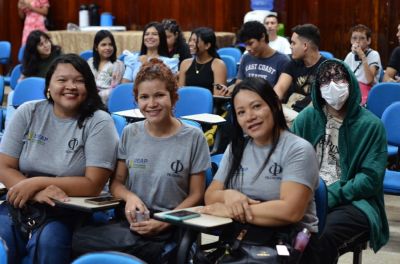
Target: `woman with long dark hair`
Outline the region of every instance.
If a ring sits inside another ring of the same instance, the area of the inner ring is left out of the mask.
[[[7,202],[0,205],[0,237],[6,241],[9,249],[8,256],[11,263],[19,263],[28,258],[28,263],[70,263],[72,230],[86,215],[63,208],[63,216],[50,215],[41,226],[33,230],[29,236],[22,236],[23,232],[9,216],[10,211],[30,205],[40,204],[47,205],[46,212],[53,212],[54,200],[68,201],[70,196],[95,196],[99,195],[114,169],[118,140],[118,136],[111,117],[97,92],[95,80],[86,61],[74,54],[67,54],[59,57],[51,66],[46,76],[46,86],[45,93],[48,99],[23,104],[17,109],[5,132],[0,145],[0,181],[8,188],[8,193],[1,198]]]
[[[307,141],[289,132],[286,123],[279,99],[268,82],[260,78],[245,78],[242,82],[236,85],[232,94],[233,136],[232,141],[225,152],[221,164],[210,186],[206,191],[205,200],[206,206],[202,211],[206,213],[231,218],[241,223],[269,228],[283,227],[291,225],[300,230],[305,227],[312,233],[318,232],[315,204],[313,200],[313,193],[318,185],[319,176],[318,165],[314,149]]]
[[[184,38],[181,30],[179,25],[176,20],[172,19],[165,19],[161,22],[164,27],[166,33],[168,49],[168,57],[173,58],[178,58],[179,60],[179,64],[182,64],[181,63],[184,59],[191,58],[189,47]]]
[[[170,68],[174,74],[178,72],[178,59],[168,57],[168,49],[165,30],[162,24],[158,22],[149,22],[145,27],[143,31],[142,41],[141,48],[139,54],[130,54],[126,56],[124,60],[126,67],[122,82],[133,82],[135,79],[138,72],[143,64],[153,58],[158,58]]]
[[[57,57],[61,55],[61,47],[53,44],[48,34],[42,31],[38,30],[34,30],[28,36],[24,52],[22,64],[22,74],[21,79],[28,77],[40,77],[44,78],[51,64]]]
[[[219,84],[226,85],[227,71],[225,64],[220,58],[217,52],[216,41],[216,36],[214,32],[211,28],[201,27],[194,30],[191,34],[189,41],[190,52],[194,57],[183,61],[180,68],[179,77],[179,86],[199,86],[210,90],[214,94],[219,95],[223,95],[215,84]]]
[[[116,55],[117,53],[117,47],[113,36],[111,32],[107,30],[101,30],[96,33],[94,40],[93,47],[93,57],[87,61],[96,80],[96,85],[103,102],[107,103],[109,95],[114,87],[120,83],[125,69],[123,62],[117,59]]]

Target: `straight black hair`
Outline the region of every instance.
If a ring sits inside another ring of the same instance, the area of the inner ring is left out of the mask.
[[[246,143],[248,138],[244,136],[243,130],[237,121],[234,100],[241,90],[247,90],[258,94],[268,105],[272,113],[274,125],[272,131],[272,147],[263,164],[254,178],[253,181],[257,179],[267,164],[277,145],[281,134],[283,130],[288,130],[288,129],[279,98],[268,81],[260,78],[250,77],[246,77],[243,81],[236,85],[233,91],[231,100],[232,110],[232,123],[233,129],[232,133],[231,148],[232,159],[230,165],[227,176],[224,183],[225,188],[231,188],[237,184],[241,185],[242,177],[240,170],[240,166]]]
[[[60,46],[54,45],[51,40],[49,36],[44,32],[40,30],[33,30],[28,36],[23,56],[22,67],[22,72],[24,76],[29,77],[36,76],[39,70],[38,68],[39,62],[43,60],[38,52],[37,47],[41,40],[41,36],[48,40],[51,44],[51,52],[50,57],[57,53],[57,55],[61,54],[61,50]]]
[[[78,123],[78,127],[82,128],[86,119],[93,116],[94,112],[98,110],[102,110],[107,111],[107,109],[98,93],[96,84],[94,76],[89,66],[85,60],[76,54],[66,54],[60,56],[53,62],[48,71],[45,80],[45,89],[44,93],[50,103],[54,104],[54,100],[52,99],[50,95],[47,95],[51,79],[56,69],[59,64],[71,64],[84,78],[87,95],[85,101],[81,105],[79,109]]]
[[[208,50],[209,55],[213,57],[213,58],[217,58],[220,59],[220,57],[217,52],[216,37],[215,33],[211,28],[205,27],[199,27],[192,31],[191,36],[196,34],[197,39],[197,43],[200,39],[206,44],[210,43],[210,47]],[[197,49],[197,44],[196,42],[196,47]]]
[[[146,32],[149,28],[153,27],[157,30],[159,38],[158,55],[168,57],[168,48],[167,44],[166,35],[164,28],[162,24],[158,22],[149,22],[145,27],[143,31],[141,48],[140,53],[140,55],[144,55],[147,54],[147,48],[144,44],[144,37],[146,33]]]
[[[98,70],[99,68],[100,60],[100,56],[97,48],[100,42],[107,37],[110,38],[112,46],[113,46],[113,52],[109,59],[113,64],[116,61],[117,57],[116,58],[117,51],[117,47],[113,35],[110,31],[106,30],[101,30],[96,33],[96,34],[94,38],[93,49],[93,64],[95,69]]]

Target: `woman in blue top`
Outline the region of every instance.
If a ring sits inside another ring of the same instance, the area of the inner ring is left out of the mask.
[[[133,82],[142,64],[148,61],[153,58],[157,58],[164,62],[171,70],[174,74],[177,73],[179,60],[176,58],[168,58],[168,48],[167,44],[166,35],[163,25],[157,22],[149,22],[145,27],[143,33],[141,49],[139,54],[130,54],[126,56],[124,60],[126,67],[122,82]]]

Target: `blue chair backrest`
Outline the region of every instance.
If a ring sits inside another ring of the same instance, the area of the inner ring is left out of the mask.
[[[121,137],[122,133],[123,130],[127,123],[126,119],[124,117],[114,114],[112,114],[112,116],[116,130],[117,130],[119,137]]]
[[[94,264],[103,263],[124,264],[142,264],[146,263],[142,261],[134,256],[118,252],[98,252],[96,253],[92,253],[86,254],[78,258],[74,261],[73,260],[72,264]]]
[[[226,66],[227,70],[227,79],[232,79],[236,77],[237,73],[237,65],[233,57],[229,55],[220,55],[221,58],[224,62]]]
[[[5,91],[4,87],[5,83],[4,85],[4,80],[3,76],[0,76],[0,106],[1,106],[3,101],[4,95],[4,89]]]
[[[374,85],[370,91],[368,95],[366,108],[376,115],[380,119],[384,111],[389,105],[396,101],[400,101],[400,83],[379,83]]]
[[[400,102],[395,102],[386,108],[382,115],[382,121],[386,130],[387,140],[389,144],[394,145],[400,147]]]
[[[134,98],[133,91],[133,83],[125,83],[117,85],[113,90],[112,90],[108,100],[108,108],[110,112],[114,112],[133,109],[137,108],[137,105]]]
[[[335,57],[334,56],[331,52],[325,51],[319,51],[321,55],[327,59],[331,59]]]
[[[10,62],[11,52],[11,43],[8,41],[0,41],[0,64],[4,64],[4,65],[9,63]]]
[[[18,55],[18,59],[19,63],[22,63],[25,49],[25,45],[22,45],[19,50]]]
[[[181,122],[187,125],[189,125],[199,129],[202,130],[201,124],[193,120],[181,119],[180,120]]]
[[[45,80],[44,78],[34,77],[31,77],[24,79],[20,82],[19,82],[15,88],[12,103],[13,107],[17,107],[28,101],[43,99],[45,99],[44,91],[45,87]]]
[[[223,55],[228,55],[233,57],[234,59],[236,64],[239,63],[242,55],[242,53],[238,48],[230,47],[225,47],[217,50],[217,51],[220,56]]]
[[[85,59],[83,60],[88,60],[89,58],[93,57],[93,51],[91,50],[86,50],[84,51],[83,51],[79,54],[81,58]]]
[[[202,87],[188,86],[184,86],[178,89],[179,98],[175,106],[175,116],[179,118],[181,116],[198,114],[207,113],[212,113],[213,109],[213,97],[211,93],[208,89]]]
[[[324,228],[327,213],[328,209],[328,203],[327,188],[325,183],[324,181],[320,176],[319,180],[319,184],[318,188],[315,192],[314,196],[316,207],[316,211],[319,222],[318,223],[319,234],[321,234]]]
[[[20,78],[22,71],[22,64],[17,64],[13,69],[11,73],[10,80],[10,88],[14,90],[17,84],[19,78]]]
[[[0,263],[7,263],[8,259],[7,257],[8,255],[8,249],[6,245],[4,240],[0,237]]]

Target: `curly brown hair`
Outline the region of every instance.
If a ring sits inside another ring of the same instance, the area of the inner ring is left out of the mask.
[[[176,78],[170,69],[159,59],[153,58],[148,62],[144,63],[140,69],[136,77],[134,84],[134,95],[137,102],[138,100],[138,88],[139,84],[145,81],[155,80],[159,80],[165,82],[168,93],[169,91],[172,106],[174,106],[179,97],[178,96],[178,86]]]

